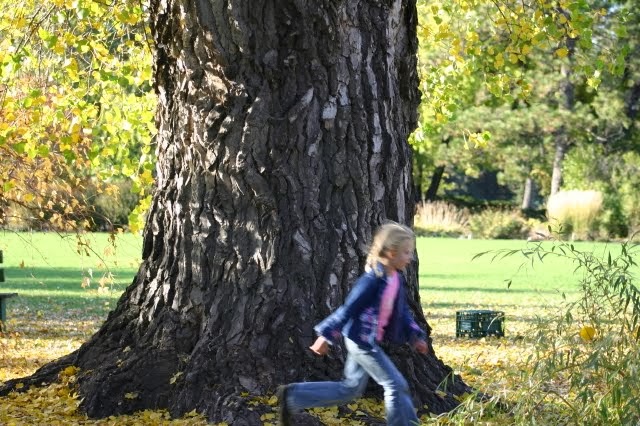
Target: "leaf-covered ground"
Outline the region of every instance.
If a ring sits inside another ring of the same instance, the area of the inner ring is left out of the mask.
[[[430,321],[433,328],[434,345],[437,355],[456,370],[470,384],[486,393],[508,397],[517,388],[521,376],[521,365],[528,351],[519,336],[524,332],[531,317],[537,313],[531,310],[530,315],[520,312],[521,317],[506,318],[507,334],[506,338],[471,339],[455,337],[455,311],[438,310]],[[96,331],[101,321],[100,317],[86,318],[79,312],[20,312],[13,310],[8,321],[5,334],[0,335],[0,381],[27,376],[49,361],[67,354],[75,349]],[[134,415],[113,417],[99,420],[89,419],[77,410],[79,399],[73,390],[74,370],[67,370],[61,376],[61,382],[47,387],[32,389],[25,393],[15,393],[0,399],[0,425],[67,425],[71,424],[114,425],[176,424],[185,425],[207,424],[205,419],[193,412],[181,419],[171,419],[168,413],[160,411],[144,411]],[[382,420],[385,410],[379,401],[363,398],[342,409],[333,408],[311,411],[326,424],[371,424],[373,419]],[[265,425],[275,425],[277,401],[274,396],[258,399],[247,395],[250,405],[266,403],[274,410],[261,416]],[[491,424],[511,424],[507,415],[495,414],[484,418],[483,422]],[[446,416],[438,417],[426,415],[422,417],[423,424],[446,424],[451,420]]]

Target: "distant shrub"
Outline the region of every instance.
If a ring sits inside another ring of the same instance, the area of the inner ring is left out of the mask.
[[[13,231],[43,231],[74,232],[87,229],[89,222],[86,215],[83,215],[82,207],[77,207],[76,212],[70,206],[62,206],[54,204],[41,208],[30,208],[14,203],[9,203],[3,213],[4,221],[0,223],[0,229],[5,229]]]
[[[108,187],[106,191],[99,192],[95,190],[90,194],[94,210],[93,219],[96,228],[100,230],[109,230],[116,226],[124,227],[128,225],[128,216],[137,205],[139,198],[132,190],[132,185],[130,181],[119,181]]]
[[[2,227],[13,231],[25,231],[37,227],[38,223],[37,217],[35,217],[31,211],[24,207],[13,203],[11,203],[6,207],[4,217],[5,215],[5,221],[2,225]]]
[[[614,193],[608,193],[604,198],[602,212],[598,215],[599,233],[598,238],[606,240],[613,238],[627,237],[629,234],[629,225],[628,221],[630,218],[626,218],[621,204],[621,197]]]
[[[570,235],[572,239],[589,239],[595,236],[598,226],[597,220],[603,206],[603,196],[601,192],[590,190],[571,190],[569,191],[561,191],[549,197],[547,204],[547,214],[550,220],[558,223],[562,228],[565,235]]]
[[[628,152],[623,155],[623,168],[619,173],[619,178],[616,186],[617,192],[620,197],[620,206],[623,214],[626,219],[626,223],[629,234],[637,233],[640,229],[640,191],[637,190],[640,188],[640,154],[633,152]]]
[[[446,202],[440,201],[434,202],[423,202],[417,205],[417,213],[414,220],[414,226],[418,235],[423,236],[443,236],[454,237],[466,234],[468,229],[469,213],[466,208],[460,208]]]
[[[495,239],[517,239],[526,238],[530,228],[527,221],[517,211],[500,209],[487,209],[471,216],[469,222],[469,226],[474,238]]]

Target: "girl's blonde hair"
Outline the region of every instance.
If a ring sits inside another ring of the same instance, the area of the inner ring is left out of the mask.
[[[386,222],[377,229],[370,248],[367,259],[366,264],[373,268],[385,255],[388,250],[398,250],[407,242],[415,243],[415,236],[412,230],[407,226],[394,222]]]

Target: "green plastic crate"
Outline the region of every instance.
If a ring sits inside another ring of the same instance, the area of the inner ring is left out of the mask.
[[[468,337],[479,338],[489,336],[504,337],[504,312],[500,311],[484,310],[466,310],[456,312],[456,337]]]

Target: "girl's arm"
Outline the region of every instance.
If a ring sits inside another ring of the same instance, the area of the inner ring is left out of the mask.
[[[409,337],[409,341],[412,345],[417,341],[425,341],[426,337],[426,333],[418,326],[408,308],[408,304],[406,303],[402,305],[404,306],[403,319],[405,328]]]
[[[357,318],[365,308],[372,304],[377,294],[379,279],[372,273],[365,273],[359,278],[343,304],[314,328],[317,333],[333,344],[340,335],[343,327],[351,318]]]

